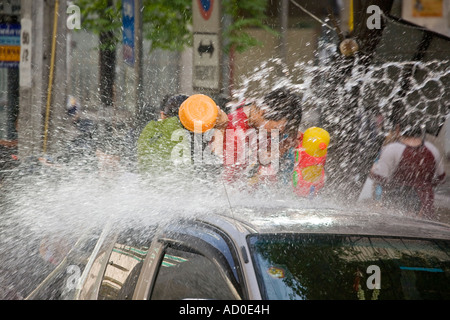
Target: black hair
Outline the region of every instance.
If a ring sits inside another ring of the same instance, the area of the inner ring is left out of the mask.
[[[170,94],[166,94],[163,98],[160,104],[159,108],[160,110],[158,111],[164,111],[164,108],[168,100],[172,95]]]
[[[165,102],[162,107],[162,110],[167,117],[171,117],[178,116],[178,112],[179,108],[181,105],[188,97],[187,95],[175,95],[170,97],[165,101]]]
[[[297,131],[300,125],[302,117],[302,102],[300,96],[284,88],[280,88],[273,91],[268,94],[264,97],[264,104],[266,108],[262,110],[264,110],[264,118],[268,120],[279,121],[285,119],[287,122],[286,130],[291,131]]]

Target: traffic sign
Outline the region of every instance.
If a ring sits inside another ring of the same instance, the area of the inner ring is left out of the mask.
[[[220,46],[218,34],[210,33],[194,33],[193,44],[194,51],[193,68],[193,85],[195,88],[220,89]]]
[[[210,17],[214,7],[214,0],[197,0],[197,1],[200,11],[201,14],[204,19],[204,20],[208,20]]]
[[[193,29],[194,33],[199,32],[218,33],[220,30],[220,24],[221,19],[220,14],[220,0],[192,0],[193,14]]]
[[[193,14],[193,87],[197,89],[207,89],[217,91],[221,89],[221,50],[220,35],[221,31],[220,4],[221,0],[192,0]]]

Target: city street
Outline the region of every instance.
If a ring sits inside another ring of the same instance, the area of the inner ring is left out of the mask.
[[[257,300],[410,299],[449,300],[450,292],[450,0],[297,1],[153,0],[0,0],[0,300],[229,300]]]

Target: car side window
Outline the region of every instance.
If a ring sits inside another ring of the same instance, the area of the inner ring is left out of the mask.
[[[149,247],[154,230],[154,227],[144,227],[140,229],[130,229],[123,232],[118,236],[109,257],[107,265],[100,284],[98,295],[98,300],[131,300],[141,272],[144,261],[148,253]]]
[[[219,266],[204,256],[200,254],[174,248],[168,247],[165,252],[164,257],[159,267],[156,279],[151,296],[151,300],[169,300],[192,299],[234,300],[238,298],[238,295],[233,288],[232,284],[227,280]]]
[[[98,299],[103,300],[131,300],[142,266],[144,260],[147,253],[148,248],[138,248],[116,243],[111,253],[101,284],[99,292]]]

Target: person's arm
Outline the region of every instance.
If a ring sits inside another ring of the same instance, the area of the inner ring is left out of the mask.
[[[138,157],[140,157],[146,155],[146,151],[149,145],[150,145],[155,141],[153,140],[157,140],[157,136],[155,139],[155,134],[157,133],[156,126],[156,121],[150,121],[145,127],[140,134],[137,140],[137,153]]]
[[[446,179],[446,174],[444,171],[442,174],[437,176],[433,181],[433,187],[435,187],[440,184],[444,183]]]
[[[283,137],[280,142],[280,156],[284,155],[286,152],[292,148],[296,148],[299,144],[303,136],[301,131],[294,133],[290,133],[287,137]]]
[[[432,183],[434,188],[435,187],[444,182],[446,177],[445,168],[444,169],[443,159],[438,149],[431,143],[427,141],[426,140],[425,145],[430,151],[433,155],[435,160],[436,166],[434,175]]]
[[[397,143],[387,145],[382,149],[379,160],[374,164],[370,173],[370,177],[374,180],[382,184],[386,184],[390,179],[395,171],[400,161],[402,154],[404,150],[404,146]]]
[[[443,161],[440,157],[440,153],[439,156],[437,160],[436,159],[437,163],[435,174],[433,181],[433,185],[434,187],[445,182],[446,178],[446,175],[443,163]]]

